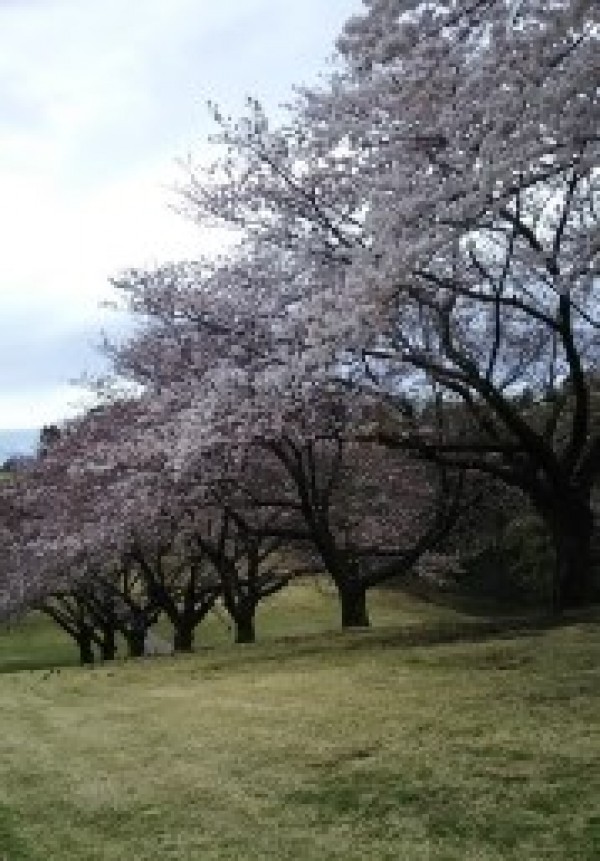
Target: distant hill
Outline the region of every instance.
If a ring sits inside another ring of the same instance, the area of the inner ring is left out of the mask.
[[[0,467],[10,456],[33,454],[36,450],[39,437],[39,429],[33,428],[27,429],[0,429]]]

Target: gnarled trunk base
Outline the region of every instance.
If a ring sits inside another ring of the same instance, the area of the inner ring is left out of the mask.
[[[192,652],[194,644],[194,631],[193,627],[185,625],[186,626],[177,627],[174,632],[174,637],[173,644],[175,652]]]
[[[366,628],[370,626],[366,600],[366,588],[361,584],[354,583],[348,584],[337,584],[341,606],[342,624],[342,629],[355,628]]]
[[[128,649],[128,653],[130,658],[136,658],[143,657],[145,653],[145,648],[144,637],[136,637],[129,637],[127,641]]]
[[[93,641],[91,636],[82,635],[78,638],[77,642],[79,650],[80,660],[80,664],[83,666],[94,664],[94,660]]]
[[[115,659],[117,650],[115,632],[113,631],[106,631],[104,634],[101,646],[101,656],[103,661],[111,661]]]
[[[239,616],[235,620],[235,642],[239,644],[245,644],[256,642],[255,621],[254,613]]]

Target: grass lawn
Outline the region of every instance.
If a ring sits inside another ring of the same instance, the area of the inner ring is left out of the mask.
[[[1,641],[0,712],[0,860],[5,861],[168,861],[172,859],[258,859],[457,861],[600,858],[600,624],[588,622],[516,636],[440,645],[407,646],[399,624],[437,625],[452,622],[452,612],[395,595],[376,598],[372,610],[381,627],[371,632],[327,637],[322,632],[329,619],[328,599],[304,588],[265,609],[258,626],[264,642],[247,648],[219,645],[188,657],[133,661],[91,669],[71,667],[8,673],[11,641],[24,662],[54,655],[58,664],[70,660],[68,649],[44,620],[34,617]],[[309,635],[284,642],[277,638],[286,615],[293,615],[299,632],[313,624]],[[227,633],[216,619],[203,638],[215,642]],[[308,614],[313,602],[321,607],[321,623]]]
[[[261,604],[257,613],[257,635],[260,640],[269,641],[273,639],[331,632],[339,628],[339,602],[327,580],[307,579],[289,587]],[[78,652],[71,639],[43,615],[32,614],[10,627],[0,626],[0,673],[23,669],[33,669],[78,664]],[[431,625],[458,622],[466,619],[467,615],[451,607],[446,607],[406,596],[394,591],[374,590],[369,597],[369,608],[373,623],[378,627]],[[228,645],[234,636],[229,628],[225,611],[209,615],[197,630],[196,649]],[[158,624],[158,633],[170,641],[172,634],[167,622]],[[125,646],[121,644],[120,653],[125,654]]]

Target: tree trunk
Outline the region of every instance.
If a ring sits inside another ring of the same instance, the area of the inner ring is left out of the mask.
[[[243,644],[252,643],[256,642],[255,625],[255,610],[253,608],[241,613],[237,612],[235,620],[235,642]]]
[[[92,635],[88,634],[81,634],[77,639],[77,643],[79,648],[80,660],[80,664],[83,666],[94,664],[94,656]]]
[[[365,628],[370,626],[366,600],[366,588],[362,583],[354,581],[338,582],[337,587],[341,605],[342,621],[342,628]]]
[[[174,639],[173,643],[175,652],[192,652],[194,643],[194,627],[190,623],[186,622],[177,626],[174,631]]]
[[[553,610],[558,615],[564,610],[582,607],[593,601],[593,581],[591,559],[591,544],[593,529],[593,514],[588,506],[579,506],[571,510],[566,506],[553,519],[552,534],[556,558],[553,594]]]
[[[111,661],[115,659],[117,650],[116,645],[115,629],[108,628],[103,631],[103,636],[101,646],[101,656],[103,661]]]
[[[143,657],[145,653],[144,645],[145,637],[144,635],[135,634],[127,637],[128,653],[130,658],[136,658]]]

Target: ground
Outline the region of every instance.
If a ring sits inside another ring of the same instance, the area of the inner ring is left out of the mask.
[[[260,619],[264,642],[247,648],[219,644],[221,621],[204,638],[216,644],[189,657],[131,661],[89,670],[66,666],[8,673],[9,668],[53,656],[62,664],[72,656],[41,619],[29,619],[21,631],[0,638],[0,739],[0,859],[8,861],[169,861],[173,859],[257,859],[457,861],[515,859],[597,859],[600,855],[600,624],[591,621],[504,635],[478,635],[461,642],[417,645],[417,632],[446,636],[453,626],[452,612],[387,594],[375,599],[373,613],[381,626],[369,633],[329,636],[321,632],[331,608],[323,596],[305,589],[280,598]],[[280,636],[286,615],[294,616],[296,634],[283,641]],[[20,661],[10,664],[9,641],[20,651]],[[299,635],[310,620],[313,630]],[[314,609],[322,607],[318,625]]]

